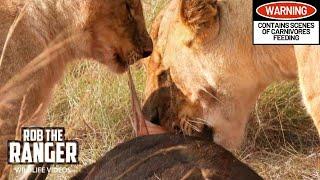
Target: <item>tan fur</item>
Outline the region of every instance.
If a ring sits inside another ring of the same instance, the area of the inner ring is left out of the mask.
[[[306,107],[313,119],[314,123],[317,128],[320,136],[320,88],[319,90],[320,84],[320,46],[295,46],[295,50],[297,58],[298,66],[299,77],[301,90]]]
[[[0,69],[0,174],[4,166],[7,156],[7,140],[14,139],[22,96],[26,97],[25,101],[26,105],[22,119],[27,120],[24,126],[44,126],[44,116],[51,96],[52,90],[61,77],[67,63],[77,59],[93,59],[107,65],[114,72],[124,72],[129,65],[152,51],[152,42],[146,30],[140,0],[61,0],[3,0],[0,4],[0,15],[1,19],[0,30],[0,52],[4,57]],[[21,18],[15,27],[11,38],[7,35],[11,25],[20,14]],[[30,121],[31,116],[39,109],[36,116]],[[6,41],[6,48],[2,48]],[[26,11],[21,12],[24,6]]]
[[[152,32],[158,32],[152,34],[155,48],[151,58],[147,63],[148,78],[146,92],[148,103],[145,107],[157,103],[162,100],[153,96],[159,92],[157,82],[163,70],[169,71],[172,82],[183,95],[187,104],[171,103],[180,107],[171,107],[163,108],[159,107],[156,109],[178,109],[180,116],[184,115],[191,119],[196,119],[198,124],[204,124],[212,128],[214,141],[230,149],[238,148],[243,139],[249,115],[260,93],[272,82],[295,78],[297,74],[296,60],[293,46],[252,46],[252,11],[252,2],[245,0],[211,1],[193,0],[173,0],[164,11],[154,25]],[[207,13],[208,9],[212,12],[209,17]],[[185,12],[193,16],[184,16]],[[192,105],[198,108],[188,108]],[[175,93],[168,96],[175,97]],[[200,117],[195,116],[196,111]],[[208,18],[211,23],[206,23]],[[151,112],[150,116],[155,116]],[[185,23],[190,21],[194,23]]]
[[[203,128],[203,124],[197,122],[197,118],[201,117],[201,109],[199,108],[199,104],[190,102],[186,96],[178,89],[172,81],[169,70],[164,69],[160,64],[155,62],[154,57],[150,60],[146,61],[148,78],[147,83],[146,96],[149,98],[144,102],[143,113],[148,116],[148,118],[152,123],[160,125],[170,132],[183,132],[188,135],[196,135],[200,133]]]

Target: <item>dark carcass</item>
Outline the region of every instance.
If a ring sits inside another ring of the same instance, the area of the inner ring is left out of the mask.
[[[218,145],[208,141],[195,137],[190,137],[181,135],[165,134],[160,135],[154,135],[139,137],[118,146],[106,154],[99,160],[95,163],[82,169],[83,170],[71,179],[82,179],[227,179],[238,180],[263,179],[246,165],[238,160],[229,152]]]

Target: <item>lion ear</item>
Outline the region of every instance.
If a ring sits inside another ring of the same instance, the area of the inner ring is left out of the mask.
[[[180,13],[182,21],[185,25],[187,25],[190,29],[196,33],[204,29],[209,28],[213,25],[218,21],[218,10],[217,1],[215,0],[181,0],[180,5]]]

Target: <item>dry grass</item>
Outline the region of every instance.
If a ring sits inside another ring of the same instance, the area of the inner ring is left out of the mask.
[[[80,143],[80,156],[81,164],[76,168],[72,168],[75,172],[82,166],[92,163],[103,154],[118,143],[131,137],[130,123],[128,119],[130,112],[130,99],[126,76],[120,76],[107,72],[105,68],[98,64],[90,62],[83,62],[70,66],[65,78],[57,88],[55,94],[48,116],[50,125],[55,125],[67,127],[68,137],[77,139]],[[320,143],[313,125],[310,119],[306,114],[300,99],[300,94],[295,83],[290,83],[276,84],[269,88],[261,97],[252,116],[248,130],[248,136],[242,151],[238,155],[240,159],[247,163],[266,179],[320,179],[320,156],[319,151]],[[160,1],[146,0],[145,9],[147,13],[146,21],[150,24],[165,0]],[[143,93],[145,77],[143,70],[136,68],[133,72],[135,81],[139,94],[142,98]],[[69,174],[55,174],[51,175],[51,179],[55,179],[59,178],[64,179],[73,174]]]
[[[264,94],[262,94],[256,106],[248,127],[248,132],[247,139],[243,147],[242,153],[238,153],[240,158],[251,166],[261,175],[267,179],[320,179],[320,143],[318,135],[312,121],[306,112],[302,103],[299,89],[296,82],[290,82],[288,83],[281,83],[275,84],[269,87]]]

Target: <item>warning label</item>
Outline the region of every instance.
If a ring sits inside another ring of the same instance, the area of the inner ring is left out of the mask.
[[[256,44],[320,44],[319,37],[319,16],[316,15],[318,7],[314,4],[294,1],[270,1],[268,2],[260,0],[260,2],[255,0],[254,3],[253,22],[253,43]]]

